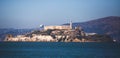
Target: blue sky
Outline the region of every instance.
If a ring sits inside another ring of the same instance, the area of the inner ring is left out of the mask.
[[[69,23],[70,19],[71,20],[74,22],[83,22],[88,21],[94,19],[110,16],[120,16],[120,0],[0,0],[0,28],[38,28],[40,24],[49,25],[58,25],[66,23]]]

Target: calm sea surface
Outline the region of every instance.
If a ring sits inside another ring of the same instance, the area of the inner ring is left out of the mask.
[[[70,42],[72,43],[56,42],[0,42],[0,58],[120,58],[120,44],[118,43],[74,43]]]

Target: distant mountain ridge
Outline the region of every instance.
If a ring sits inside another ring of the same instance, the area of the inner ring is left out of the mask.
[[[120,17],[116,16],[108,16],[110,17],[106,17],[102,18],[89,21],[85,22],[80,23],[82,22],[73,23],[73,27],[77,26],[81,26],[84,30],[86,32],[94,32],[100,34],[105,34],[109,35],[114,39],[120,42]],[[65,24],[63,25],[68,25],[66,24]]]

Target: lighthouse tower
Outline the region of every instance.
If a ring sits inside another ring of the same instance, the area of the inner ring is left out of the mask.
[[[72,21],[70,21],[70,29],[72,29]]]

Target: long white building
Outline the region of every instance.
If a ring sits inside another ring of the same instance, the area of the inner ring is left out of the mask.
[[[72,22],[70,22],[70,25],[64,25],[52,26],[44,26],[44,30],[53,29],[61,29],[68,30],[72,29]]]

